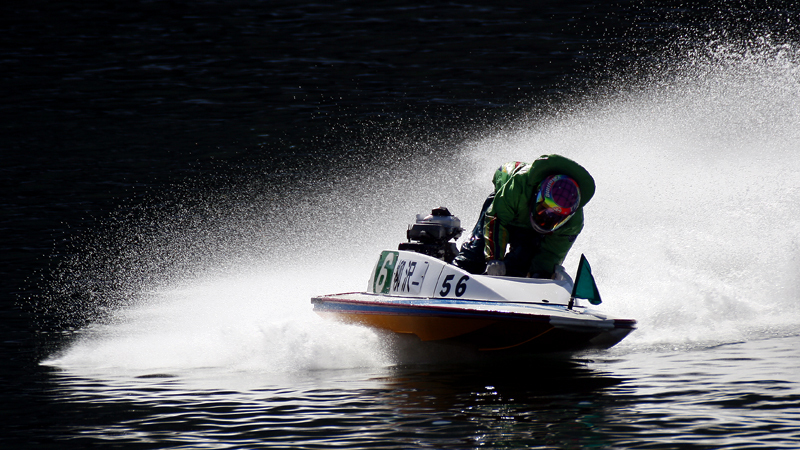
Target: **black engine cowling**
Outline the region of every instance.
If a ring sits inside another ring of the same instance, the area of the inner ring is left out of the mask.
[[[458,218],[450,213],[446,207],[440,207],[432,210],[431,214],[427,216],[417,215],[415,223],[409,226],[407,233],[408,242],[399,244],[398,249],[417,252],[441,259],[448,263],[452,262],[458,252],[456,243],[449,241],[458,239],[464,231]]]

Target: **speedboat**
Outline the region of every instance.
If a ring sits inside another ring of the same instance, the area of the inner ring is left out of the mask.
[[[413,336],[420,341],[455,345],[483,353],[503,354],[569,352],[590,349],[607,349],[618,343],[636,328],[636,320],[615,318],[595,308],[601,301],[589,264],[582,254],[575,281],[561,269],[553,279],[525,278],[471,274],[451,263],[457,253],[455,241],[463,230],[458,219],[445,208],[436,208],[427,216],[417,215],[416,222],[407,229],[408,241],[399,245],[397,250],[382,250],[370,277],[366,291],[317,296],[311,299],[315,313],[323,317],[363,325],[391,333]]]

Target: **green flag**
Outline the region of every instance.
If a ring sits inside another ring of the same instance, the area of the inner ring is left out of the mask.
[[[601,302],[601,298],[593,277],[590,266],[584,255],[582,253],[572,293],[572,298],[579,298],[588,300],[593,305],[599,305]]]

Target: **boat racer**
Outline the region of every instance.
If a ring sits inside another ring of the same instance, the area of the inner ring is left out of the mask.
[[[583,208],[596,192],[594,180],[587,170],[571,159],[558,155],[543,155],[532,163],[508,162],[497,169],[493,177],[494,190],[484,202],[479,218],[470,237],[462,246],[453,263],[470,273],[503,276],[544,278],[554,278],[577,237],[583,229],[584,221]]]

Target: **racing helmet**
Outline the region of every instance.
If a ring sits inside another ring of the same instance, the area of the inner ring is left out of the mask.
[[[552,175],[545,178],[541,183],[531,208],[530,222],[533,228],[540,233],[550,233],[562,226],[573,216],[580,206],[580,191],[576,182],[571,178],[565,175]]]

